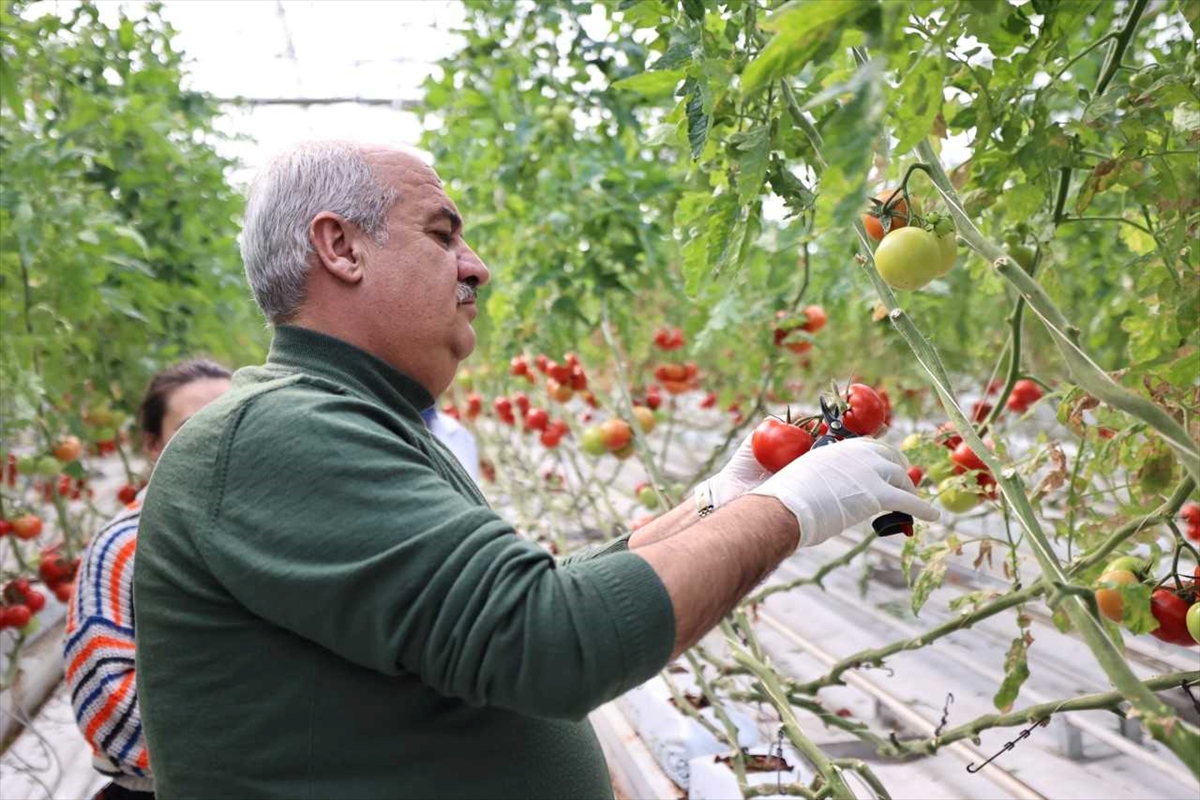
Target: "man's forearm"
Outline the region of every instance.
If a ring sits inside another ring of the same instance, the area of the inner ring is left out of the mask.
[[[633,532],[628,541],[628,549],[634,550],[666,539],[690,527],[701,519],[697,513],[694,500],[690,497],[672,509],[646,525]]]
[[[795,515],[774,497],[744,496],[706,518],[685,526],[693,528],[687,537],[670,535],[640,544],[635,552],[650,564],[664,584],[674,608],[676,637],[672,657],[676,656],[694,644],[727,614],[786,557],[797,548],[800,531]],[[668,516],[675,515],[686,503],[671,511]]]

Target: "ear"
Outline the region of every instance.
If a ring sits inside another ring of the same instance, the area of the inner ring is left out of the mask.
[[[309,237],[321,266],[337,279],[350,284],[361,282],[363,275],[362,253],[357,244],[358,228],[333,212],[323,211],[314,217],[309,226]]]
[[[152,464],[156,462],[162,451],[164,443],[161,441],[161,437],[157,437],[147,434],[143,434],[143,440],[142,442],[143,450],[146,454],[148,459]]]

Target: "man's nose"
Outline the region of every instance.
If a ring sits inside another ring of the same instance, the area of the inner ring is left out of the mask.
[[[465,245],[458,259],[458,278],[460,282],[467,282],[473,278],[476,285],[481,286],[487,284],[490,279],[490,271],[469,245]]]

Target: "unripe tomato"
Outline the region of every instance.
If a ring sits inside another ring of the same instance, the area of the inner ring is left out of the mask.
[[[30,514],[26,514],[17,517],[11,520],[13,535],[20,539],[27,540],[36,538],[42,531],[43,525],[42,521],[38,516]]]
[[[77,436],[65,436],[56,443],[53,449],[53,455],[59,462],[68,463],[78,460],[83,452],[83,445]]]
[[[620,460],[625,460],[635,454],[635,444],[631,441],[623,447],[613,451],[613,455],[617,457]]]
[[[945,277],[953,268],[957,255],[957,241],[955,225],[950,217],[932,212],[927,218],[927,223],[938,244],[941,257],[940,267],[935,277]]]
[[[573,391],[570,385],[561,383],[554,378],[550,378],[547,383],[547,391],[551,398],[560,403],[566,403],[573,397]]]
[[[580,448],[585,453],[596,456],[604,454],[607,450],[603,432],[599,426],[591,426],[583,431],[580,442]]]
[[[933,234],[919,228],[905,227],[888,233],[877,247],[874,258],[879,274],[888,285],[896,289],[910,291],[924,287],[941,273],[943,265],[942,251],[937,239]]]
[[[658,496],[649,484],[641,483],[635,489],[635,494],[640,504],[649,509],[655,509],[659,506]]]
[[[1194,642],[1200,644],[1200,602],[1192,604],[1188,610],[1186,617],[1186,626],[1188,631]]]
[[[626,447],[630,448],[630,452],[625,457],[632,454],[632,441],[633,431],[628,423],[620,419],[610,419],[600,426],[601,433],[605,447],[611,452],[621,455],[618,451],[622,451]]]
[[[853,383],[848,390],[848,402],[850,407],[843,417],[843,423],[848,430],[861,436],[874,436],[885,423],[887,410],[883,400],[872,387],[859,383]]]
[[[49,478],[55,477],[60,473],[61,466],[60,462],[52,456],[44,456],[38,460],[34,472],[39,476]]]
[[[911,433],[902,440],[900,447],[902,451],[907,451],[919,448],[923,444],[924,440],[920,434],[916,433]]]
[[[1142,573],[1146,567],[1146,563],[1143,559],[1132,556],[1123,556],[1110,561],[1105,568],[1105,572],[1124,570],[1131,572],[1137,575]]]
[[[953,479],[947,479],[938,484],[938,500],[946,510],[952,513],[963,513],[977,506],[981,500],[980,495],[968,490],[953,486]]]
[[[874,196],[880,204],[872,203],[872,209],[880,212],[890,218],[889,232],[907,226],[910,218],[908,205],[902,195],[897,194],[889,209],[884,209],[879,206],[888,200],[895,190],[885,189]],[[869,213],[862,215],[862,222],[867,233],[873,240],[877,242],[886,237],[880,215]]]
[[[806,430],[798,426],[788,424],[776,418],[767,418],[756,427],[752,435],[752,450],[757,461],[765,469],[771,472],[777,472],[810,450],[814,441],[812,435]]]
[[[1112,620],[1119,623],[1123,621],[1124,615],[1124,601],[1120,592],[1113,588],[1096,588],[1095,593],[1095,598],[1102,614]],[[1111,569],[1105,571],[1098,580],[1097,585],[1101,587],[1105,584],[1120,585],[1134,585],[1138,583],[1138,579],[1134,572],[1127,569]]]
[[[654,428],[656,423],[656,419],[653,411],[649,407],[637,405],[633,407],[633,415],[638,422],[639,426],[643,433],[649,434]]]

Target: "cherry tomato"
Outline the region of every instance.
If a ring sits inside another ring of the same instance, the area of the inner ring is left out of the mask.
[[[991,404],[984,401],[978,401],[972,405],[972,413],[971,417],[973,422],[980,423],[986,420],[993,408]]]
[[[954,450],[962,441],[961,437],[956,431],[952,422],[947,421],[940,426],[935,433],[935,439],[939,441],[950,450]]]
[[[713,408],[715,406],[717,398],[716,393],[710,391],[701,401],[699,405],[700,408],[705,409]]]
[[[11,521],[13,535],[20,539],[27,540],[36,538],[42,531],[43,525],[42,521],[38,516],[30,514],[25,514],[12,519]]]
[[[633,453],[632,442],[633,432],[631,426],[622,419],[610,419],[600,426],[601,433],[605,447],[611,452],[617,453],[620,457],[626,457]],[[627,455],[617,451],[623,451],[626,447],[630,448]]]
[[[827,321],[827,317],[826,313],[822,307],[818,305],[809,305],[802,311],[805,318],[804,324],[799,328],[810,333],[815,333],[825,327]]]
[[[936,273],[936,277],[944,277],[953,269],[957,256],[957,249],[956,230],[953,222],[950,217],[932,212],[926,219],[929,229],[937,241],[941,258],[940,266]]]
[[[577,391],[585,391],[588,387],[588,383],[586,374],[582,367],[577,364],[571,366],[570,389]]]
[[[83,452],[83,447],[81,442],[77,436],[65,436],[56,443],[53,449],[53,455],[60,462],[67,463],[75,461],[79,459]]]
[[[874,389],[864,384],[854,382],[848,389],[849,410],[844,414],[843,423],[848,430],[861,436],[874,436],[885,423],[887,411],[882,399]]]
[[[527,395],[522,392],[518,392],[513,397],[513,401],[516,405],[519,412],[523,416],[530,410],[530,401]]]
[[[13,531],[13,527],[12,523],[4,519],[0,519],[0,536],[7,535]]]
[[[1160,587],[1151,595],[1151,612],[1161,625],[1150,633],[1162,641],[1183,646],[1194,646],[1196,643],[1188,632],[1186,618],[1190,605],[1173,590],[1166,587]]]
[[[960,473],[970,471],[987,470],[987,466],[965,442],[960,442],[951,454],[950,459],[956,466],[956,471]]]
[[[32,614],[28,606],[21,604],[18,604],[7,607],[8,616],[7,620],[9,627],[18,628],[22,628],[30,622]]]
[[[952,484],[953,479],[947,479],[938,484],[938,500],[946,510],[952,513],[963,513],[977,506],[981,500],[980,496],[972,491],[958,487]]]
[[[1192,638],[1194,642],[1200,644],[1200,602],[1191,604],[1186,615],[1186,626],[1189,634]]]
[[[604,454],[607,450],[605,442],[604,434],[599,426],[591,426],[583,431],[580,441],[580,449],[585,453],[595,456]]]
[[[889,208],[885,209],[881,206],[893,195],[893,190],[885,189],[874,196],[880,202],[871,204],[872,210],[877,213],[867,213],[862,216],[862,222],[869,236],[877,242],[885,238],[885,233],[881,219],[881,215],[890,217],[889,232],[901,228],[908,224],[910,217],[908,205],[902,195],[897,193]]]
[[[1115,622],[1122,622],[1124,618],[1124,600],[1120,592],[1114,588],[1096,588],[1095,593],[1095,598],[1102,614]],[[1106,584],[1119,585],[1133,585],[1138,583],[1138,579],[1134,572],[1127,569],[1111,569],[1105,571],[1098,580],[1098,586]]]
[[[1029,407],[1038,401],[1043,395],[1041,388],[1036,382],[1023,378],[1015,383],[1006,404],[1009,409],[1017,413],[1025,413]]]
[[[879,244],[875,253],[875,263],[881,278],[892,288],[908,291],[920,289],[937,277],[942,265],[942,254],[936,236],[919,228],[905,227],[888,233]]]
[[[547,383],[547,391],[551,398],[560,403],[566,403],[571,399],[574,393],[570,385],[561,383],[554,378],[550,378]]]
[[[529,367],[527,359],[523,356],[514,356],[510,362],[510,374],[514,376],[523,376],[527,375],[529,371]]]
[[[638,423],[643,433],[649,434],[654,428],[656,423],[656,419],[653,411],[649,407],[637,405],[633,407],[633,414]]]
[[[524,426],[527,431],[535,430],[544,431],[549,423],[549,415],[544,409],[536,408],[531,408],[524,414]]]
[[[911,466],[907,471],[909,477],[914,487],[919,486],[924,478],[924,471],[918,466]]]
[[[550,449],[557,447],[561,440],[562,435],[556,431],[550,430],[546,430],[541,433],[539,438],[542,445],[547,448]]]
[[[752,447],[755,458],[763,468],[771,472],[777,472],[787,465],[810,450],[814,440],[809,432],[798,426],[788,424],[776,418],[767,418],[756,427],[752,435]]]
[[[136,499],[137,492],[137,488],[131,484],[124,484],[118,491],[117,496],[120,502],[127,505]]]
[[[470,419],[475,419],[480,413],[482,409],[482,397],[476,393],[472,392],[467,395],[466,400],[466,416]]]
[[[640,504],[649,509],[653,509],[657,508],[659,504],[657,495],[649,484],[645,483],[640,483],[635,489],[635,494]]]
[[[1180,509],[1180,516],[1188,525],[1193,526],[1200,525],[1200,504],[1193,502],[1188,502]]]
[[[33,614],[35,614],[44,608],[46,600],[45,595],[39,591],[30,589],[25,595],[25,603]]]

